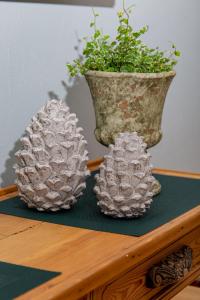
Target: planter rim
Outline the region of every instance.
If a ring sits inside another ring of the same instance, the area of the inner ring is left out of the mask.
[[[87,71],[85,75],[87,77],[93,76],[98,77],[107,77],[114,78],[112,77],[119,78],[123,78],[132,77],[144,79],[155,78],[156,78],[174,77],[176,74],[176,73],[173,69],[173,71],[156,73],[137,73],[119,72],[114,72],[96,71]]]

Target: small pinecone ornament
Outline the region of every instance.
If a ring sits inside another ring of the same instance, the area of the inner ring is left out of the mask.
[[[85,180],[87,175],[89,175],[86,164],[88,160],[88,152],[86,148],[87,143],[82,134],[81,135],[82,128],[77,126],[77,119],[75,114],[69,112],[69,108],[64,102],[55,100],[49,100],[46,104],[32,119],[31,123],[26,129],[26,134],[21,139],[22,149],[15,154],[17,159],[17,164],[15,165],[16,181],[21,199],[31,208],[35,208],[40,211],[57,211],[61,209],[70,209],[76,203],[77,199],[82,193],[82,191],[86,186]]]
[[[146,151],[146,145],[143,141],[142,137],[139,137],[136,132],[132,133],[126,133],[122,133],[115,139],[115,145],[110,145],[109,148],[110,151],[108,155],[104,156],[104,161],[100,167],[100,173],[95,176],[96,180],[96,184],[94,190],[97,195],[98,205],[104,214],[117,218],[136,218],[143,215],[150,206],[153,195],[152,188],[155,182],[155,179],[152,175],[152,166],[150,162],[151,155]]]

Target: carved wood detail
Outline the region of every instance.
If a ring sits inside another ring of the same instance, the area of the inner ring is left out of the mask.
[[[192,249],[188,246],[183,246],[182,248],[168,256],[158,264],[152,267],[149,271],[147,275],[147,286],[152,287],[157,287],[166,286],[175,283],[184,278],[185,275],[191,270],[192,264]]]

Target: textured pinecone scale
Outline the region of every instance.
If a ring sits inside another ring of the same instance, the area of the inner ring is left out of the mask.
[[[152,175],[152,166],[150,162],[151,155],[146,150],[146,145],[143,141],[142,137],[140,137],[135,133],[121,133],[115,141],[115,145],[109,145],[109,154],[104,156],[104,161],[100,167],[100,173],[95,176],[96,180],[96,184],[94,190],[97,195],[98,201],[98,205],[103,213],[112,217],[125,218],[134,218],[143,215],[150,206],[153,197],[152,188],[155,182],[155,179]]]
[[[76,203],[77,199],[81,194],[83,189],[86,187],[85,180],[86,176],[89,175],[86,164],[88,160],[88,153],[86,149],[87,142],[82,134],[82,128],[77,126],[78,119],[75,114],[69,112],[69,108],[63,101],[51,100],[32,118],[31,124],[27,127],[25,136],[21,138],[22,149],[16,153],[17,163],[15,166],[16,177],[17,177],[16,183],[18,187],[21,199],[25,201],[29,207],[34,207],[41,211],[47,210],[52,211],[56,211],[62,209],[70,209],[72,205]]]

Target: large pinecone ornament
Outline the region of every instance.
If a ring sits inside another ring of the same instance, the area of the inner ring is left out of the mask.
[[[95,176],[96,180],[96,185],[94,189],[97,195],[98,201],[98,205],[104,214],[117,218],[135,218],[144,214],[151,204],[153,195],[152,189],[156,179],[152,175],[152,166],[150,162],[151,155],[146,151],[146,145],[143,141],[143,138],[138,136],[136,132],[132,133],[121,133],[115,141],[115,145],[110,145],[109,148],[110,151],[108,155],[104,156],[104,161],[100,167],[100,173]]]
[[[57,211],[61,209],[70,209],[80,195],[82,191],[86,186],[85,182],[86,176],[90,174],[87,168],[86,163],[88,159],[88,152],[86,149],[86,141],[81,133],[82,128],[77,127],[77,119],[75,114],[70,113],[69,108],[63,101],[51,100],[32,118],[31,125],[27,127],[25,136],[21,138],[22,148],[16,154],[17,162],[15,169],[17,179],[16,182],[21,198],[29,207],[38,209],[40,211]]]

